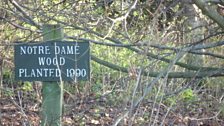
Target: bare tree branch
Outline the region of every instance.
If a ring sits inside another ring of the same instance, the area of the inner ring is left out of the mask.
[[[66,36],[66,38],[78,40],[82,40],[92,42],[92,43],[106,46],[123,47],[128,47],[137,46],[141,47],[142,46],[146,46],[153,47],[159,49],[171,50],[177,52],[181,50],[181,48],[170,47],[156,44],[153,44],[149,45],[144,43],[142,45],[142,43],[126,44],[116,44],[105,42],[101,42],[94,40],[83,38],[74,37],[70,36]],[[218,58],[224,59],[224,56],[217,54],[216,54],[209,52],[198,51],[198,50],[203,49],[212,48],[218,46],[223,46],[224,44],[223,40],[222,42],[221,40],[220,42],[208,44],[204,45],[205,44],[197,44],[201,46],[199,46],[195,49],[190,50],[189,53],[191,53],[201,55],[206,55]],[[200,48],[200,49],[197,48],[201,47]]]
[[[23,14],[26,19],[28,19],[28,20],[30,24],[39,28],[40,27],[37,23],[36,24],[33,20],[23,9],[15,0],[9,0],[16,9]]]
[[[196,78],[213,77],[217,77],[224,76],[224,69],[219,69],[217,70],[204,71],[192,72],[171,72],[168,74],[168,78]],[[96,62],[110,68],[115,70],[120,71],[127,73],[128,73],[128,69],[124,67],[119,66],[106,61],[100,59],[92,55],[91,54],[91,59]],[[142,72],[144,76],[156,77],[160,74],[162,73],[160,72],[150,72],[144,71]],[[161,76],[164,77],[166,76]]]
[[[209,17],[214,21],[223,29],[224,29],[224,17],[221,15],[216,11],[210,7],[206,4],[206,1],[202,0],[193,0],[194,3],[201,9],[203,13]]]

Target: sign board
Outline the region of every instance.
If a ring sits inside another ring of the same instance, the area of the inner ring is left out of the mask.
[[[62,80],[65,81],[88,80],[90,77],[90,53],[89,42],[78,42],[58,41],[51,41],[53,42],[35,43],[19,43],[15,46],[14,50],[15,74],[15,80],[32,81],[58,81]]]

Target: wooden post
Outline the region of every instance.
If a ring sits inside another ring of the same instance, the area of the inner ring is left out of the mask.
[[[61,126],[62,115],[63,93],[63,82],[43,82],[42,93],[43,101],[42,99],[41,122],[41,126]],[[60,25],[44,25],[43,28],[43,40],[46,41],[62,40],[63,38],[63,33],[61,28]]]

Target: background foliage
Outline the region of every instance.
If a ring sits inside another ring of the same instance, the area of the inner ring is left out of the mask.
[[[222,0],[213,0],[207,1],[197,0],[193,1],[189,0],[78,0],[54,0],[50,1],[46,0],[0,0],[0,81],[1,100],[0,115],[1,125],[39,125],[39,117],[37,112],[41,103],[41,82],[15,82],[13,78],[14,74],[13,47],[17,41],[27,42],[36,41],[42,41],[42,28],[43,24],[60,24],[64,30],[65,36],[64,40],[88,40],[91,44],[91,78],[89,82],[66,82],[64,92],[65,108],[63,121],[64,125],[175,125],[224,125],[224,105],[223,101],[224,95],[224,78],[224,60],[223,38],[224,20],[223,16],[224,5]],[[18,116],[18,120],[12,121],[14,116]],[[11,110],[12,112],[5,111]]]

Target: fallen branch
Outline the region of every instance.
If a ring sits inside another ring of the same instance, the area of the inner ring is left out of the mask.
[[[168,74],[168,78],[196,78],[213,77],[217,77],[224,76],[224,69],[222,68],[215,70],[200,71],[200,70],[197,72],[171,72]],[[92,55],[91,54],[91,59],[96,62],[100,64],[105,66],[114,70],[120,71],[126,73],[128,73],[128,68],[122,67],[111,63],[100,59]],[[156,77],[161,73],[159,72],[151,72],[145,71],[143,70],[142,74],[145,76]],[[166,76],[164,75],[161,77],[163,78]]]

